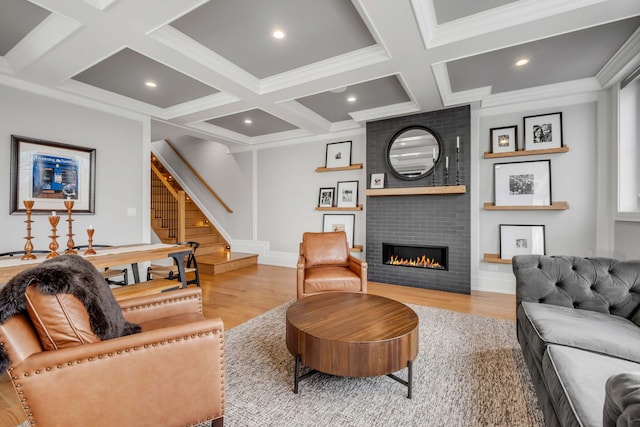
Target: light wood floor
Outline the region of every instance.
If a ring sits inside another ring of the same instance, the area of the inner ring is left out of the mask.
[[[203,292],[203,307],[205,318],[221,317],[227,330],[295,298],[296,298],[296,270],[291,268],[258,265],[214,276],[205,274],[201,275],[201,284]],[[469,295],[427,290],[369,282],[369,293],[388,297],[405,303],[428,306],[484,316],[515,321],[515,296],[484,292],[473,292]],[[0,427],[14,427],[22,422],[25,418],[7,374],[0,379]]]

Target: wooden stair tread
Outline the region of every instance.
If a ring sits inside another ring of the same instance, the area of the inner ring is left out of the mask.
[[[166,291],[180,288],[182,285],[178,280],[159,279],[155,279],[148,281],[124,286],[112,289],[112,292],[116,300],[128,299],[129,298],[157,294]]]
[[[257,264],[258,255],[254,254],[237,252],[218,252],[220,253],[210,254],[196,255],[198,262],[198,266],[201,273],[214,275],[251,266]]]
[[[224,253],[197,255],[197,260],[199,264],[219,264],[258,256],[257,254],[234,252]]]

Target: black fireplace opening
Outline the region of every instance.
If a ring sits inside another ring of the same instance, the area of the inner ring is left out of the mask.
[[[448,246],[415,246],[384,243],[382,252],[383,258],[383,263],[387,265],[442,270],[448,270]]]

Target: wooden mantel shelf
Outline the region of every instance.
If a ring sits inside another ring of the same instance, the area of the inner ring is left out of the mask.
[[[388,196],[411,195],[432,195],[455,194],[462,194],[466,193],[466,185],[456,185],[454,186],[442,186],[420,187],[387,188],[375,189],[365,189],[365,196]]]

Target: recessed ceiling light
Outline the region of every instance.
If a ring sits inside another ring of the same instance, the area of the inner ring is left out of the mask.
[[[348,102],[355,102],[357,98],[354,96],[349,96],[347,99]]]
[[[155,82],[151,81],[145,81],[145,85],[150,88],[156,88],[157,86],[157,84]]]
[[[274,38],[278,39],[282,39],[285,37],[285,33],[281,30],[277,29],[279,30],[275,30],[272,34]]]
[[[250,119],[245,119],[244,122],[246,124],[252,124],[252,120]]]
[[[517,60],[515,64],[516,66],[520,67],[528,64],[531,61],[527,58],[524,58]]]

